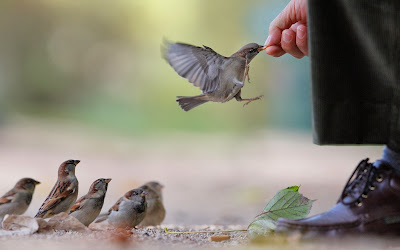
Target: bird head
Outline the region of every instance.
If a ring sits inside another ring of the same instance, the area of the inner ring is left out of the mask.
[[[247,44],[237,51],[233,56],[239,56],[245,58],[248,64],[260,51],[267,49],[265,48],[267,47],[260,45],[259,45],[256,43],[251,43]]]
[[[144,184],[144,185],[139,188],[141,188],[146,191],[148,192],[147,198],[158,198],[162,199],[162,190],[164,187],[163,185],[158,182],[154,181],[151,181]]]
[[[89,193],[95,193],[100,192],[105,193],[107,191],[108,185],[108,184],[111,180],[111,178],[106,179],[102,178],[100,178],[93,182],[90,188],[89,189]]]
[[[158,192],[161,192],[164,187],[163,185],[158,182],[154,181],[149,181],[151,182],[148,182],[144,185],[146,185],[150,188]]]
[[[138,202],[144,202],[145,200],[145,196],[146,196],[148,192],[147,191],[140,188],[138,188],[136,189],[131,190],[127,193],[126,193],[125,197],[129,199],[130,200]]]
[[[32,192],[34,191],[36,185],[40,184],[40,182],[30,178],[22,178],[16,183],[15,188],[18,189],[27,191]]]
[[[58,177],[64,177],[71,176],[75,176],[75,168],[80,161],[81,160],[68,160],[64,162],[60,165],[58,172]]]

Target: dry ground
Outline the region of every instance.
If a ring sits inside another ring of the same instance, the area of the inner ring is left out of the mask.
[[[223,135],[210,135],[176,134],[160,137],[133,137],[113,136],[71,125],[45,124],[21,119],[0,128],[0,168],[3,173],[0,177],[0,192],[6,192],[20,177],[31,177],[43,182],[37,188],[31,205],[26,214],[33,216],[49,192],[56,179],[57,168],[62,161],[71,158],[82,160],[76,170],[80,185],[79,197],[86,193],[91,183],[97,178],[112,178],[103,209],[108,209],[124,192],[150,180],[157,180],[165,185],[164,197],[167,216],[164,222],[170,229],[177,229],[181,226],[188,229],[226,228],[245,228],[277,191],[288,186],[301,185],[300,192],[312,199],[317,199],[310,214],[319,213],[326,210],[334,204],[353,169],[361,159],[368,157],[374,160],[380,156],[382,147],[367,146],[361,147],[350,147],[320,146],[312,145],[311,134],[280,131],[260,131],[241,136]],[[118,236],[114,234],[94,231],[90,236],[83,236],[77,233],[56,233],[52,235],[8,236],[0,237],[0,249],[15,249],[36,246],[32,249],[62,248],[77,244],[82,247],[108,248],[121,247]],[[207,235],[164,235],[162,228],[136,231],[126,245],[145,248],[150,245],[156,248],[170,244],[174,248],[192,246],[212,247],[216,246],[247,247],[247,240],[244,233],[236,233],[233,239],[226,242],[210,243]]]

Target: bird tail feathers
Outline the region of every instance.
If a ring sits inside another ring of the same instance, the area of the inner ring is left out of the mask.
[[[43,218],[44,216],[44,215],[43,211],[40,211],[40,209],[34,217],[35,218]]]
[[[200,96],[184,97],[180,96],[176,97],[179,98],[176,100],[181,108],[186,112],[198,106],[207,102],[208,102],[208,100],[204,100],[205,95],[198,95]]]
[[[94,222],[95,223],[99,223],[105,221],[107,218],[108,220],[108,213],[105,213],[101,214],[98,216]]]

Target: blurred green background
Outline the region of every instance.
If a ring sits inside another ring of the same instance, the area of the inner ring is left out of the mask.
[[[253,97],[263,94],[264,98],[245,107],[234,100],[224,104],[208,103],[187,112],[182,111],[175,101],[177,96],[198,95],[200,91],[178,75],[162,58],[160,49],[164,38],[196,45],[206,45],[228,57],[245,44],[252,42],[263,44],[267,37],[269,24],[287,4],[289,0],[248,0],[125,0],[103,1],[39,0],[30,1],[14,0],[1,0],[0,8],[0,168],[6,174],[0,175],[0,194],[5,193],[21,177],[30,177],[41,181],[27,214],[33,216],[54,185],[59,164],[69,158],[82,160],[77,169],[80,196],[86,193],[91,183],[98,178],[112,178],[103,209],[105,212],[124,192],[154,179],[165,185],[166,223],[189,225],[213,223],[248,225],[277,191],[288,186],[303,184],[304,195],[321,200],[315,207],[314,213],[325,211],[335,202],[325,191],[339,194],[346,176],[338,176],[364,156],[379,156],[380,150],[373,148],[368,155],[363,150],[334,147],[318,147],[311,144],[310,83],[308,57],[299,60],[287,55],[277,59],[261,53],[250,64],[250,81],[242,90],[242,98]]]
[[[234,0],[225,1],[199,0],[195,1],[171,0],[70,1],[62,0],[31,1],[16,1],[2,0],[0,7],[0,123],[7,123],[17,115],[43,121],[54,120],[79,124],[88,128],[123,135],[157,135],[180,131],[200,133],[247,133],[268,127],[276,128],[310,130],[309,59],[296,60],[286,55],[281,58],[273,58],[262,53],[251,62],[251,84],[247,83],[242,91],[242,97],[252,97],[264,94],[265,98],[244,107],[234,100],[224,104],[208,103],[186,113],[181,110],[175,101],[176,96],[198,95],[201,91],[177,75],[161,57],[160,48],[164,38],[196,45],[207,45],[223,55],[228,56],[245,44],[251,42],[264,43],[268,33],[268,25],[289,1]]]

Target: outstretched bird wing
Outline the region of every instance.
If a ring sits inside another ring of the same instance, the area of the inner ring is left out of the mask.
[[[171,43],[166,40],[164,50],[164,57],[179,75],[187,79],[191,83],[201,89],[203,93],[213,92],[220,84],[219,74],[224,63],[227,58],[217,53],[212,49],[206,46],[200,47],[182,43]]]

